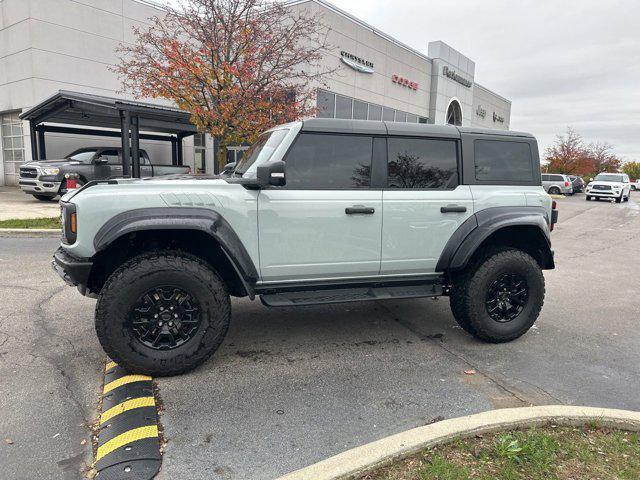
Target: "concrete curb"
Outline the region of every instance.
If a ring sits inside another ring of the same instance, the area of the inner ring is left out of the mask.
[[[278,480],[337,480],[363,473],[395,459],[405,457],[426,448],[438,445],[459,437],[470,437],[475,435],[516,428],[538,426],[551,423],[561,425],[582,425],[591,420],[596,420],[599,425],[633,431],[640,431],[640,412],[589,407],[557,406],[539,406],[496,410],[443,421],[403,432],[342,453],[310,466],[283,476]]]
[[[18,237],[47,238],[59,238],[61,235],[61,229],[18,229],[0,228],[0,237]]]

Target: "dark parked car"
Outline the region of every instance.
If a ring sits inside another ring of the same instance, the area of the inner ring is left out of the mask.
[[[586,185],[584,181],[580,176],[570,175],[569,177],[572,183],[573,191],[574,195],[576,193],[582,193],[584,190]]]
[[[121,177],[123,173],[122,160],[122,149],[113,147],[92,147],[76,150],[63,159],[34,161],[20,166],[20,173],[19,186],[25,193],[30,194],[42,201],[50,201],[58,195],[64,195],[67,191],[66,174],[73,174],[78,177],[77,186],[81,186],[92,180],[102,180],[114,177]],[[151,164],[146,150],[140,150],[141,177],[152,177],[171,174],[185,174],[190,173],[190,167],[186,166],[158,165]]]

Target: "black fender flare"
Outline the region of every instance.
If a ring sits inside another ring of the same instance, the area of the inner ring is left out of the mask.
[[[236,233],[228,222],[217,212],[209,209],[199,208],[162,207],[158,208],[145,208],[132,210],[121,213],[111,218],[99,229],[94,238],[94,246],[96,253],[104,250],[113,242],[124,235],[141,231],[156,230],[198,230],[207,233],[219,244],[223,252],[233,266],[247,293],[251,299],[255,298],[255,291],[254,287],[258,279],[258,272],[250,256]]]
[[[440,257],[436,267],[436,272],[457,271],[463,269],[482,243],[493,234],[504,228],[518,226],[531,226],[537,228],[545,240],[546,255],[547,259],[542,266],[546,269],[553,269],[554,265],[549,232],[549,217],[547,211],[542,207],[492,207],[477,212],[460,225],[448,241]]]

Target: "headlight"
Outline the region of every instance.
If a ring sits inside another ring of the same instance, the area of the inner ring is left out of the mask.
[[[42,175],[56,175],[60,172],[60,168],[50,167],[40,167],[39,170]]]

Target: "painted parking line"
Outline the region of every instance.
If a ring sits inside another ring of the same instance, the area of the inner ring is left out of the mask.
[[[144,375],[131,374],[110,360],[105,367],[101,414],[99,419],[98,442],[94,464],[98,479],[112,480],[143,480],[152,479],[159,471],[161,464],[160,443],[157,410],[154,394],[152,377]]]

